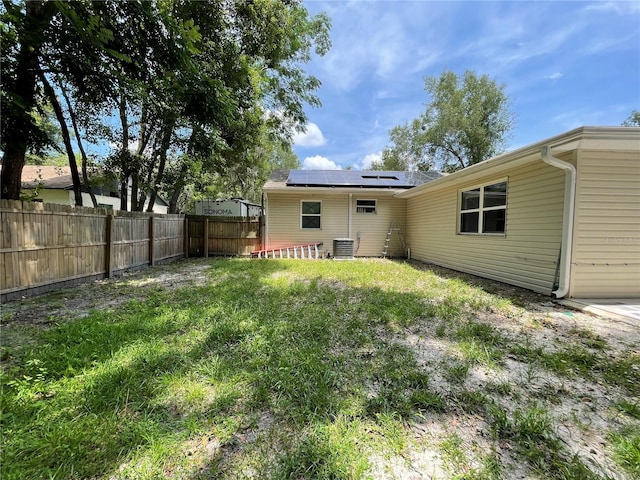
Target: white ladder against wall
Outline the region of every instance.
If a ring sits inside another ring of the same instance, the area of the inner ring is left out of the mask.
[[[406,254],[407,249],[404,237],[401,230],[398,222],[395,219],[391,221],[388,232],[386,237],[382,254],[383,258],[387,258],[389,251],[389,246],[391,241],[392,235],[395,231],[397,233],[401,242],[403,250],[403,254]]]
[[[268,249],[258,250],[251,252],[251,258],[278,259],[290,258],[299,259],[317,259],[321,258],[320,252],[318,247],[323,245],[322,241],[317,243],[297,245],[285,246]]]

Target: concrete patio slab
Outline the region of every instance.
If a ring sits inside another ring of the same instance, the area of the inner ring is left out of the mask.
[[[620,320],[627,321],[640,327],[640,299],[586,299],[572,298],[557,300],[560,304],[598,315],[612,317]]]

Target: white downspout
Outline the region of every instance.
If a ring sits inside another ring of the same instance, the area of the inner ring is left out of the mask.
[[[263,194],[263,214],[264,222],[263,241],[263,248],[264,250],[268,249],[268,214],[267,216],[268,208],[268,196],[265,191]]]
[[[347,238],[352,238],[351,233],[352,235],[352,194],[349,194],[348,209],[348,233]]]
[[[575,204],[576,180],[576,168],[571,164],[556,158],[551,155],[550,146],[544,146],[541,150],[542,161],[550,165],[565,170],[565,189],[562,240],[561,241],[561,249],[559,279],[558,289],[551,293],[556,298],[562,298],[568,294],[571,275],[571,264],[574,222]]]

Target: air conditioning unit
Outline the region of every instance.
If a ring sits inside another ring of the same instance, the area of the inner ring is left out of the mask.
[[[333,240],[333,253],[334,259],[339,260],[354,260],[354,240],[349,238],[338,238]]]

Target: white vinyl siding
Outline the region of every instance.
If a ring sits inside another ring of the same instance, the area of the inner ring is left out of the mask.
[[[357,196],[354,194],[352,207],[353,211],[352,220],[352,236],[354,240],[354,250],[356,250],[356,256],[371,257],[378,257],[382,255],[385,241],[390,224],[393,220],[397,220],[403,234],[405,233],[406,215],[406,200],[388,196],[376,198],[376,214],[357,214]],[[391,236],[388,254],[393,257],[404,256],[402,245],[398,235],[395,231]],[[360,232],[360,240],[358,241],[358,232]],[[372,197],[364,197],[368,200]]]
[[[580,151],[578,158],[578,173],[570,297],[578,298],[640,298],[640,152],[606,152]]]
[[[267,233],[268,237],[266,241],[268,248],[274,248],[282,246],[322,242],[325,250],[332,251],[332,238],[342,238],[347,236],[348,222],[347,214],[348,210],[348,198],[344,196],[330,196],[319,198],[314,195],[305,193],[298,194],[280,194],[276,192],[269,192],[267,196],[267,210],[268,220]],[[308,201],[322,201],[322,224],[320,229],[301,229],[301,200]]]
[[[331,194],[315,193],[310,188],[308,192],[291,193],[267,192],[267,235],[266,242],[268,248],[307,243],[323,242],[323,249],[333,254],[333,238],[347,238],[349,234],[349,194]],[[370,193],[361,199],[376,200],[376,214],[357,214],[357,205],[358,195],[352,193],[351,204],[351,238],[353,238],[355,255],[365,257],[378,257],[382,255],[384,244],[389,226],[392,220],[396,220],[404,232],[406,217],[406,200],[395,198],[390,191],[381,196],[375,196]],[[301,201],[318,201],[322,203],[322,212],[321,229],[300,229]],[[401,256],[403,250],[398,235],[394,234],[391,239],[389,251],[390,256]],[[360,232],[360,239],[356,237]]]
[[[505,180],[505,173],[497,177],[486,177],[425,192],[407,200],[407,217],[409,221],[407,236],[412,258],[531,289],[549,295],[553,287],[561,239],[564,192],[564,172],[539,161],[508,171],[508,227],[505,235],[458,235],[458,196],[460,191]]]

